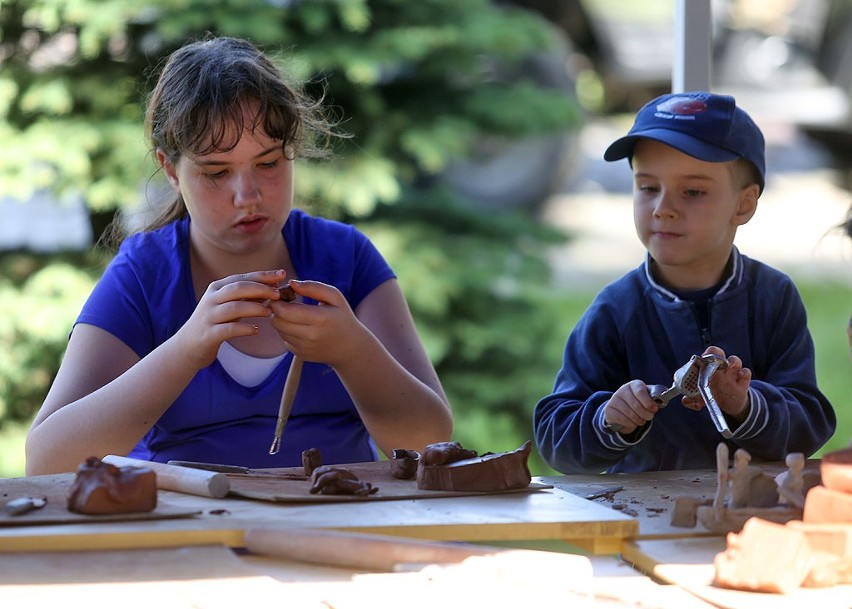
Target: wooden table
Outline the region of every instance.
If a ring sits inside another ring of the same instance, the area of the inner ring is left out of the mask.
[[[632,539],[664,539],[688,537],[719,537],[719,535],[706,530],[700,524],[693,528],[676,527],[670,523],[676,500],[680,497],[694,497],[700,499],[712,500],[717,489],[717,473],[710,470],[680,470],[629,474],[550,476],[537,479],[558,489],[583,497],[602,495],[592,499],[596,503],[637,519],[639,527],[638,534]],[[760,464],[761,471],[774,476],[786,470],[783,463]],[[814,468],[816,462],[810,461],[807,467]]]
[[[142,521],[0,527],[0,552],[39,550],[75,550],[181,546],[211,544],[241,547],[245,529],[281,525],[297,528],[341,530],[435,540],[453,540],[477,542],[531,540],[563,540],[582,547],[594,553],[618,553],[625,539],[635,537],[639,525],[635,519],[562,490],[554,488],[525,492],[440,498],[330,503],[277,503],[231,497],[214,499],[160,490],[160,504],[198,513],[195,517]]]
[[[709,609],[708,605],[675,586],[661,586],[618,559],[623,543],[638,533],[637,519],[554,487],[533,492],[422,499],[312,504],[286,504],[236,498],[210,499],[161,490],[160,501],[174,507],[199,511],[195,517],[158,520],[0,527],[0,605],[25,600],[40,606],[50,603],[84,603],[89,607],[113,607],[119,594],[124,607],[144,606],[213,608],[247,604],[268,605],[271,598],[288,598],[288,606],[323,607],[430,606],[463,602],[472,606],[520,604],[544,593],[572,601],[572,606],[634,607],[633,601],[668,609]],[[560,551],[575,553],[578,545],[590,548],[595,577],[578,583],[566,569],[509,577],[505,571],[482,566],[463,576],[453,570],[403,573],[376,573],[303,564],[235,553],[246,529],[268,526],[330,529],[434,540],[459,540],[553,550],[554,541],[565,546]]]
[[[461,600],[476,607],[482,600],[520,604],[531,598],[547,598],[560,585],[575,585],[558,575],[541,572],[511,586],[491,573],[480,589],[460,586],[459,576],[450,571],[442,575],[369,573],[235,554],[232,549],[242,547],[244,530],[259,527],[313,528],[381,534],[428,540],[459,540],[553,550],[555,545],[564,544],[559,551],[584,553],[594,565],[594,577],[585,593],[588,604],[578,601],[571,606],[625,607],[600,601],[603,596],[661,608],[702,609],[717,607],[736,609],[791,608],[818,602],[820,609],[847,609],[852,589],[836,587],[832,592],[805,590],[795,600],[712,588],[712,558],[725,547],[725,538],[702,530],[670,526],[671,511],[678,496],[713,497],[716,482],[715,471],[685,471],[607,476],[555,476],[535,479],[554,488],[529,493],[321,504],[285,504],[236,498],[210,499],[161,490],[162,502],[199,513],[193,517],[151,521],[0,527],[0,602],[32,599],[41,603],[87,599],[89,606],[113,606],[118,592],[131,608],[139,591],[139,606],[150,609],[152,599],[164,607],[232,607],[236,603],[268,603],[269,598],[292,598],[291,606],[371,607],[394,604],[418,607]],[[584,498],[614,487],[624,487],[593,500]]]

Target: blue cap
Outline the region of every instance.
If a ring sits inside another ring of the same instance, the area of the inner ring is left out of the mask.
[[[628,134],[612,143],[604,153],[604,160],[611,161],[632,157],[634,146],[638,139],[645,138],[659,141],[697,159],[709,162],[723,162],[742,158],[752,163],[759,174],[759,185],[762,193],[765,181],[765,141],[761,131],[745,111],[737,107],[733,97],[705,92],[686,92],[663,95],[653,100],[640,109]]]

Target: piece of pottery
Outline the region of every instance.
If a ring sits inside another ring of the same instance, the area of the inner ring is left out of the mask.
[[[821,459],[820,468],[822,484],[828,488],[846,493],[852,493],[852,447],[826,453]]]

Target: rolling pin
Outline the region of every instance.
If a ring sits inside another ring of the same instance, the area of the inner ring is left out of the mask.
[[[494,549],[470,544],[439,543],[406,539],[389,536],[321,530],[263,529],[247,529],[244,534],[244,547],[253,554],[268,555],[293,561],[379,571],[393,571],[396,565],[426,563],[456,563],[472,556],[493,554]]]
[[[221,498],[226,497],[230,490],[230,482],[226,474],[136,459],[113,455],[108,455],[101,460],[117,467],[124,467],[129,466],[150,468],[156,475],[157,488],[206,497]]]
[[[491,571],[498,573],[503,580],[536,581],[543,576],[558,577],[561,584],[573,588],[580,588],[593,577],[592,563],[586,556],[555,552],[482,546],[473,544],[424,541],[381,535],[325,530],[296,530],[280,528],[260,528],[245,530],[243,544],[250,553],[271,556],[288,560],[361,570],[388,572],[417,570],[426,565],[465,565],[471,561],[489,561]],[[480,562],[469,565],[474,572],[483,570],[474,566],[486,564]]]

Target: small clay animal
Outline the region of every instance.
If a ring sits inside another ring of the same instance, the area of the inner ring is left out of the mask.
[[[313,471],[313,484],[310,490],[310,494],[335,495],[347,495],[366,496],[376,493],[379,489],[366,482],[362,482],[349,470],[335,466],[323,465]]]

